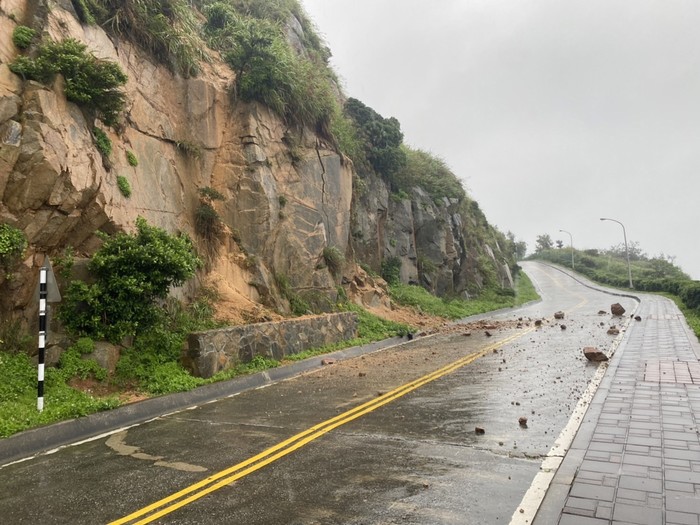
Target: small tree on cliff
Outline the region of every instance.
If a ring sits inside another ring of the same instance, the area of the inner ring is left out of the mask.
[[[148,225],[144,218],[139,217],[136,223],[137,231],[134,235],[122,233],[110,238],[103,234],[104,244],[95,254],[88,267],[97,279],[92,285],[78,280],[71,283],[60,311],[58,315],[68,330],[77,334],[116,342],[150,327],[157,321],[159,311],[155,306],[156,300],[166,298],[170,286],[179,286],[194,275],[195,270],[201,266],[201,261],[196,255],[190,239],[183,235],[173,236],[159,228]]]

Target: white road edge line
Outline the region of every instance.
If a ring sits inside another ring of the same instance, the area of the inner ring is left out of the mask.
[[[513,513],[509,525],[531,525],[553,479],[572,443],[582,423],[589,406],[608,368],[609,361],[602,363],[589,383],[588,387],[579,400],[568,422],[555,441],[552,447],[545,457],[530,487]],[[633,318],[629,317],[625,325],[625,330],[618,335],[610,347],[611,351],[609,357],[612,358],[622,341]],[[639,305],[637,302],[636,312]]]

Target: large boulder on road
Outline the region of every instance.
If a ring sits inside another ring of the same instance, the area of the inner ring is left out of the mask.
[[[584,355],[589,361],[596,362],[608,361],[608,357],[601,351],[594,347],[585,347],[583,350]]]
[[[625,309],[618,303],[616,303],[611,305],[611,312],[613,316],[621,316],[625,313]]]

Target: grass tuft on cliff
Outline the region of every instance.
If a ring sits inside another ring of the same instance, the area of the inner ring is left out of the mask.
[[[163,64],[186,77],[195,76],[200,70],[200,62],[210,60],[204,43],[200,36],[200,24],[196,12],[187,0],[72,0],[80,21],[87,24],[98,23],[119,35],[124,35],[150,53]]]

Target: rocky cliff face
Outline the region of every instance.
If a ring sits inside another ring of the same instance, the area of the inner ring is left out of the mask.
[[[435,202],[417,187],[409,199],[393,199],[382,180],[371,178],[353,192],[353,165],[309,130],[290,129],[279,117],[261,105],[233,101],[228,92],[234,74],[220,62],[205,64],[199,77],[185,79],[175,75],[127,40],[109,37],[100,27],[80,25],[69,1],[46,4],[37,0],[4,0],[0,8],[0,221],[22,229],[30,244],[24,261],[10,276],[0,275],[1,299],[1,312],[25,312],[33,296],[37,268],[45,254],[56,255],[68,245],[87,256],[100,245],[95,232],[131,231],[138,215],[169,231],[184,231],[197,241],[201,252],[210,254],[203,279],[224,280],[244,298],[286,311],[290,307],[276,285],[282,275],[295,290],[310,297],[334,296],[339,279],[323,263],[323,249],[332,247],[378,271],[387,256],[400,258],[402,281],[420,283],[441,294],[477,290],[483,277],[475,259],[488,251],[495,262],[494,250],[481,241],[469,243],[469,224],[454,201]],[[10,36],[18,24],[29,26],[56,42],[71,37],[85,43],[95,56],[117,62],[128,75],[126,112],[117,130],[106,130],[114,148],[106,161],[95,147],[93,136],[94,121],[64,96],[61,77],[50,87],[18,77],[7,66],[19,53]],[[199,188],[212,187],[225,197],[215,205],[229,233],[211,246],[194,232],[195,212],[200,203]],[[117,177],[126,177],[133,191],[128,199],[118,190]],[[127,150],[138,158],[138,166],[128,163]]]

